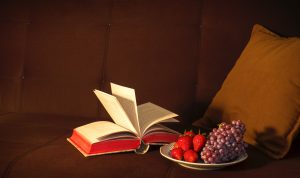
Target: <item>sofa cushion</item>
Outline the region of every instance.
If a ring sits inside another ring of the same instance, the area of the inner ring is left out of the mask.
[[[203,6],[201,13],[201,36],[199,42],[199,58],[198,62],[197,89],[196,97],[197,107],[197,113],[198,117],[202,116],[205,111],[222,84],[227,75],[232,68],[248,41],[254,23],[263,24],[271,29],[276,29],[276,31],[286,36],[300,36],[300,11],[297,10],[298,6],[296,1],[290,1],[286,3],[271,1],[246,1],[234,0],[230,1],[230,9],[227,1],[217,0],[210,1],[208,0],[204,0],[202,4]]]
[[[300,39],[295,37],[291,38],[281,37],[274,33],[259,25],[255,25],[252,32],[251,38],[235,65],[229,74],[204,115],[204,119],[200,120],[198,124],[208,122],[215,124],[222,121],[228,122],[232,120],[240,119],[246,124],[247,130],[245,136],[245,141],[257,147],[269,155],[274,158],[282,158],[288,151],[295,135],[299,132],[300,120],[300,109],[299,105],[300,101],[300,72],[299,68],[300,64]]]
[[[233,166],[214,171],[197,171],[188,169],[181,166],[166,159],[160,155],[158,147],[152,146],[146,154],[140,155],[131,152],[111,154],[91,157],[85,157],[64,139],[69,135],[65,135],[60,138],[21,157],[7,170],[5,176],[9,178],[19,177],[21,174],[23,178],[30,177],[71,177],[76,178],[87,177],[91,178],[106,177],[146,177],[144,178],[157,177],[175,178],[186,177],[192,178],[205,177],[211,178],[232,177],[242,177],[246,178],[259,177],[270,177],[279,178],[284,175],[288,176],[292,176],[298,175],[299,152],[286,159],[275,162],[251,146],[248,150],[249,157],[243,162]]]
[[[144,178],[150,177],[164,177],[168,171],[171,162],[161,157],[157,149],[148,151],[147,154],[139,155],[132,152],[124,153],[110,154],[92,157],[85,157],[69,143],[65,139],[70,136],[67,134],[59,139],[27,154],[22,157],[11,167],[7,170],[5,176],[8,177],[17,177],[20,175],[24,177],[71,177],[75,178],[84,177],[140,177],[142,174]]]
[[[22,114],[10,113],[0,115],[0,157],[0,177],[5,174],[6,170],[14,164],[18,159],[34,150],[44,146],[67,134],[72,134],[72,129],[79,126],[93,121],[93,118],[73,117],[69,117],[56,115],[34,114]]]

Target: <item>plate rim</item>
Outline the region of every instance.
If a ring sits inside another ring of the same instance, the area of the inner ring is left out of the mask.
[[[241,162],[247,159],[248,158],[248,154],[246,153],[242,155],[237,159],[233,161],[224,163],[215,163],[211,164],[195,162],[194,163],[181,160],[178,160],[171,157],[170,155],[163,153],[163,149],[168,149],[168,153],[171,149],[170,149],[174,144],[176,142],[172,142],[174,143],[167,144],[160,147],[160,154],[164,157],[181,165],[184,164],[192,166],[199,166],[200,169],[200,166],[204,168],[213,168],[211,167],[219,168],[228,166],[236,164]]]

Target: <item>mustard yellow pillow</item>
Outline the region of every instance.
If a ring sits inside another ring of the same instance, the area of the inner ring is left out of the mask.
[[[289,150],[293,139],[299,131],[300,121],[300,38],[295,37],[287,38],[281,37],[260,25],[254,25],[250,40],[232,69],[225,80],[221,88],[217,93],[203,117],[193,124],[199,126],[206,124],[214,125],[222,121],[228,122],[232,120],[242,120],[246,125],[245,141],[255,146],[266,153],[270,156],[277,159],[284,157]]]

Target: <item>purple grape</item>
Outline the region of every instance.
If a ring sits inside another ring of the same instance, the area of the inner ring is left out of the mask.
[[[246,153],[246,149],[247,145],[243,140],[243,136],[246,130],[245,124],[240,121],[241,120],[235,120],[237,121],[232,121],[230,125],[224,122],[219,125],[219,128],[215,128],[210,132],[206,143],[200,154],[200,155],[204,162],[210,164],[215,163],[219,163],[228,162],[236,159],[242,155]]]

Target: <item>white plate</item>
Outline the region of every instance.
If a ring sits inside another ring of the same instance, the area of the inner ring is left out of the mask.
[[[240,157],[234,161],[230,162],[223,163],[217,164],[207,164],[200,160],[199,158],[199,161],[194,163],[184,161],[175,159],[170,156],[170,151],[173,147],[174,143],[170,143],[172,144],[165,145],[161,147],[160,148],[160,152],[162,156],[170,160],[175,162],[184,167],[192,169],[201,170],[212,170],[219,169],[236,164],[241,162],[245,160],[248,156],[249,155],[245,154]]]

